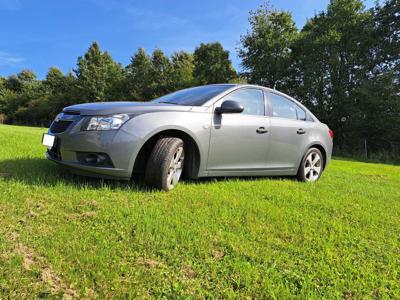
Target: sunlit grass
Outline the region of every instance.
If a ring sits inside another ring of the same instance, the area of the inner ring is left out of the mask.
[[[147,190],[144,186],[131,183],[92,180],[72,175],[62,168],[44,159],[44,148],[40,145],[43,129],[2,125],[0,132],[0,298],[14,298],[61,297],[66,289],[60,288],[57,292],[41,275],[47,265],[69,287],[77,292],[79,297],[100,298],[278,298],[400,298],[400,166],[333,160],[318,184],[303,184],[290,179],[277,178],[213,180],[184,183],[170,193]],[[18,245],[25,245],[40,259],[27,268],[23,255],[17,251]]]

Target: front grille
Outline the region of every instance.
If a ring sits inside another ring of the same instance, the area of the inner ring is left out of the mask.
[[[50,131],[53,133],[61,133],[67,130],[67,128],[71,125],[72,121],[65,121],[61,120],[59,121],[55,121],[51,124]]]

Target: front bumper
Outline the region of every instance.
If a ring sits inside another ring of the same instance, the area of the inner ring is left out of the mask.
[[[131,178],[135,157],[139,150],[142,141],[140,137],[124,130],[123,127],[118,130],[106,131],[80,131],[82,118],[77,118],[65,131],[56,133],[51,131],[52,126],[47,133],[56,136],[56,142],[53,148],[47,150],[46,154],[46,158],[52,161],[72,169],[76,173],[88,176],[110,178],[127,180]],[[85,163],[78,157],[79,153],[105,153],[112,161],[111,166],[97,165]]]
[[[104,167],[99,167],[88,165],[83,164],[78,162],[64,161],[55,158],[47,151],[45,155],[48,160],[55,162],[71,169],[76,173],[81,175],[93,177],[97,177],[113,179],[130,180],[129,172],[125,169],[114,168]]]

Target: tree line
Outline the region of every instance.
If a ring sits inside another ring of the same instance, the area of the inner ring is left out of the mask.
[[[182,51],[174,53],[169,57],[165,55],[161,49],[157,49],[151,54],[146,53],[145,49],[141,48],[134,53],[129,64],[124,67],[119,63],[115,62],[110,54],[106,51],[102,51],[98,43],[94,41],[83,57],[78,57],[76,69],[64,75],[59,68],[51,67],[43,80],[38,80],[34,72],[30,70],[24,70],[17,74],[6,78],[0,77],[0,122],[14,124],[39,125],[48,126],[54,116],[66,106],[84,102],[117,101],[147,101],[174,91],[192,86],[212,83],[241,81],[229,60],[229,52],[223,49],[220,43],[201,44],[193,53]]]
[[[366,143],[370,154],[400,157],[400,0],[388,0],[367,10],[361,0],[331,0],[326,9],[310,18],[301,29],[297,28],[290,12],[277,10],[267,3],[251,13],[249,17],[250,30],[240,38],[240,45],[237,49],[243,71],[239,74],[233,67],[228,53],[219,42],[201,44],[191,53],[182,51],[166,56],[160,48],[149,54],[143,48],[137,49],[127,67],[115,62],[107,51],[102,51],[97,43],[93,43],[84,55],[78,58],[76,69],[65,75],[57,68],[51,67],[45,79],[39,81],[31,70],[25,70],[6,78],[0,77],[0,122],[35,125],[48,125],[54,115],[67,105],[84,102],[125,100],[130,101],[146,101],[176,90],[197,85],[228,82],[252,83],[275,88],[292,96],[307,106],[323,122],[327,123],[335,132],[335,149],[336,153],[363,154]]]

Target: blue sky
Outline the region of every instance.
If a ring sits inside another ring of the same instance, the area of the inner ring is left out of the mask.
[[[178,50],[192,51],[202,42],[220,41],[231,53],[231,59],[235,67],[240,68],[236,52],[240,37],[248,30],[248,13],[261,5],[265,1],[251,0],[204,0],[200,1],[164,0],[131,1],[127,0],[71,0],[65,1],[43,0],[0,0],[0,75],[6,76],[24,69],[31,69],[37,73],[39,78],[43,78],[51,66],[58,66],[66,73],[75,67],[77,57],[83,55],[92,41],[98,41],[102,49],[109,51],[115,60],[125,65],[129,63],[130,57],[140,46],[151,52],[158,46],[168,54]],[[297,25],[300,29],[305,21],[316,13],[326,8],[329,0],[272,0],[271,3],[277,8],[291,11]],[[374,1],[366,0],[366,4],[369,8]]]

